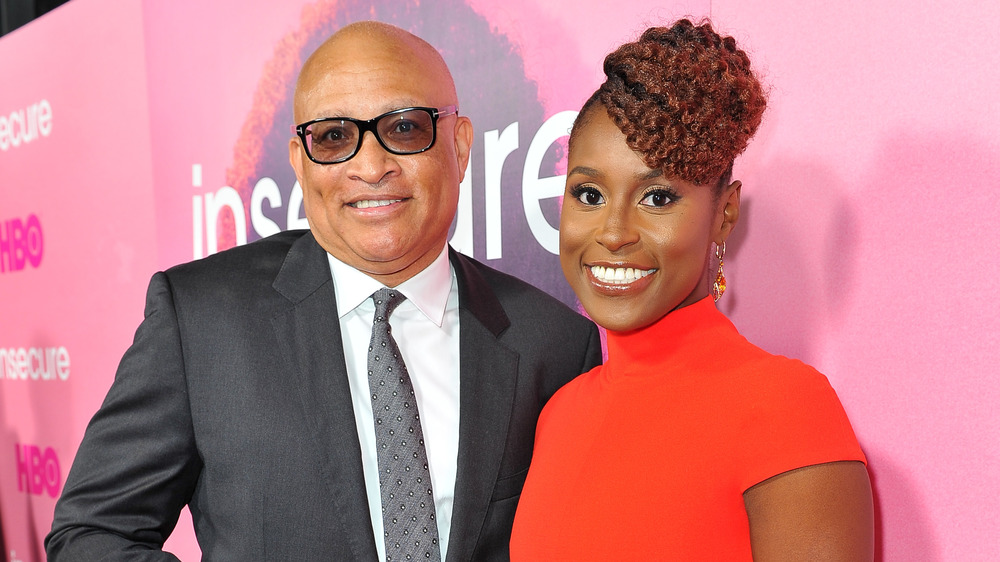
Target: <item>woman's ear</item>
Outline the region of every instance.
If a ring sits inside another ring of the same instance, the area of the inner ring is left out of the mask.
[[[715,239],[717,245],[723,244],[729,236],[738,221],[740,212],[741,182],[737,180],[732,183],[722,190],[720,197],[720,204],[721,206],[719,215],[720,219]]]

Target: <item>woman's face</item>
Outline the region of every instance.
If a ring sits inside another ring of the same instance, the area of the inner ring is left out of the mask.
[[[649,168],[638,154],[627,146],[624,135],[613,123],[602,106],[596,105],[589,112],[588,118],[575,131],[569,150],[567,183],[562,208],[560,231],[560,259],[564,274],[591,318],[611,331],[629,331],[650,325],[675,309],[694,303],[708,295],[707,267],[712,242],[723,243],[736,220],[739,206],[739,181],[728,186],[718,198],[714,197],[714,188],[664,176],[660,170]]]

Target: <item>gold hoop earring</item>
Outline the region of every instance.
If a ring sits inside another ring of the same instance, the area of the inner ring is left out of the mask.
[[[725,241],[721,246],[717,245],[716,248],[716,256],[718,259],[718,269],[716,277],[712,287],[712,291],[713,297],[716,302],[721,298],[727,287],[726,280],[723,269],[723,260],[726,250]]]

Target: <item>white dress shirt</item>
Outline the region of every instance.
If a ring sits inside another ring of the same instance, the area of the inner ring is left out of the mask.
[[[448,258],[448,246],[441,253],[433,263],[415,276],[396,287],[406,298],[389,317],[392,332],[410,375],[418,406],[431,477],[442,558],[446,557],[453,509],[457,468],[459,425],[459,305],[457,280]],[[374,423],[367,373],[367,359],[375,308],[371,295],[383,287],[381,283],[328,254],[335,290],[344,351],[360,445],[372,527],[380,561],[386,560]]]

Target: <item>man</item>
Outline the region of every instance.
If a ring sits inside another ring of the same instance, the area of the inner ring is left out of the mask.
[[[349,560],[406,559],[408,542],[420,543],[421,558],[453,561],[506,559],[513,515],[530,460],[536,419],[544,403],[565,382],[600,362],[600,341],[594,325],[535,288],[447,249],[446,241],[474,133],[469,119],[458,114],[455,87],[444,61],[430,45],[398,28],[366,21],[343,28],[305,62],[295,89],[294,114],[299,126],[289,146],[291,163],[301,184],[310,230],[284,233],[154,275],[147,296],[146,317],[124,357],[106,401],[89,426],[69,476],[46,545],[51,560],[174,559],[160,550],[184,504],[189,504],[205,560]],[[415,422],[389,443],[383,422],[404,419],[383,404],[399,372],[400,401]],[[411,476],[429,495],[409,500],[391,485]],[[399,512],[422,514],[422,529],[410,528]],[[380,308],[398,292],[406,297],[394,310]],[[385,352],[398,344],[400,360]]]

